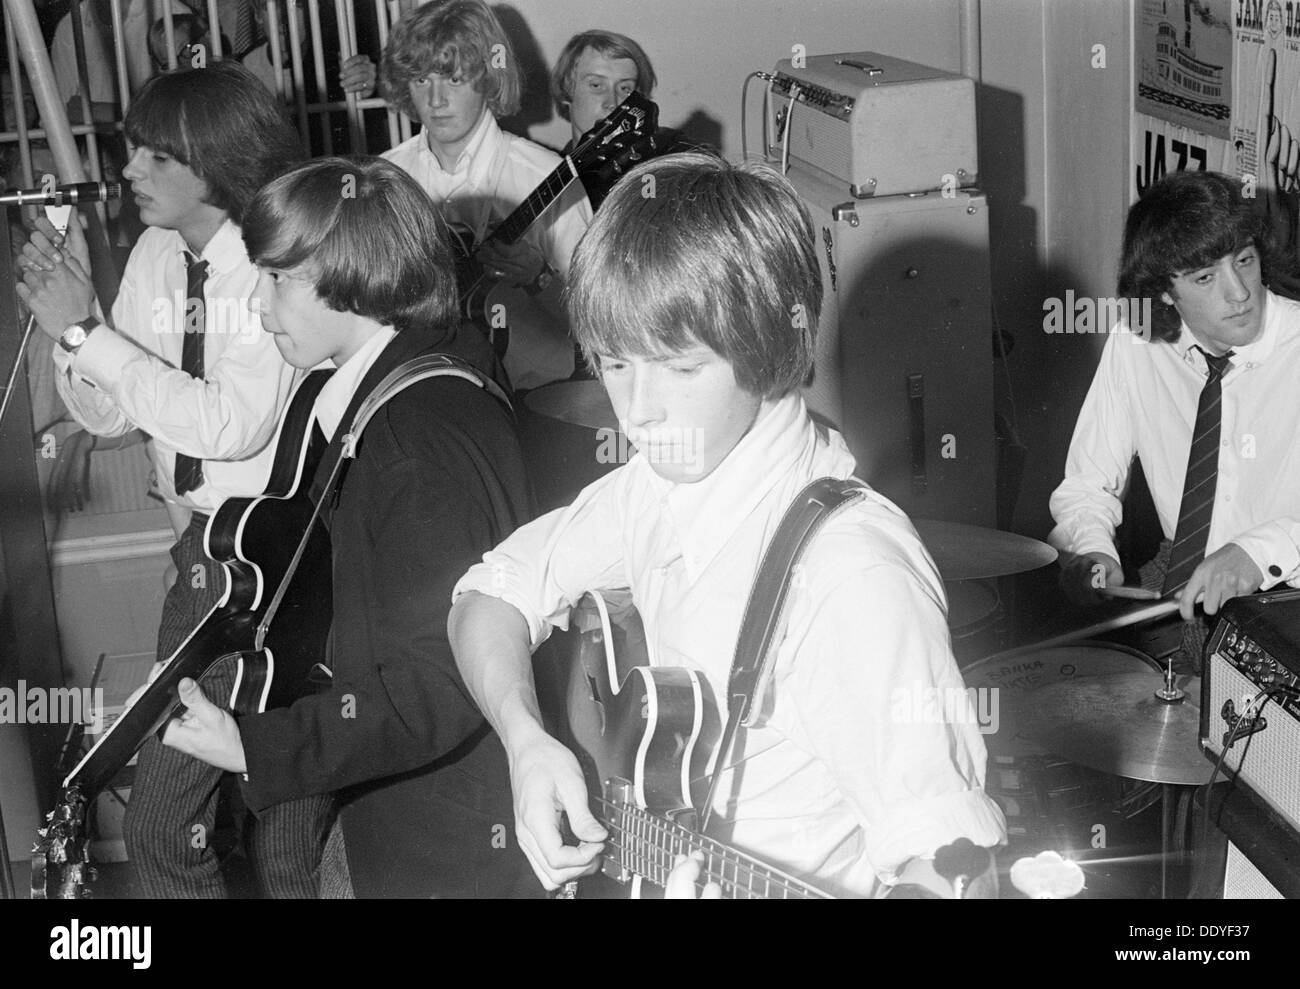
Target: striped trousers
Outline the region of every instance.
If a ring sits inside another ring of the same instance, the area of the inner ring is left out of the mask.
[[[227,889],[212,842],[223,771],[170,748],[151,736],[140,751],[132,794],[122,823],[127,852],[142,896],[149,898],[225,898]],[[247,849],[260,890],[266,896],[278,898],[315,898],[318,893],[320,856],[335,814],[332,798],[327,795],[286,802],[255,816],[245,834]],[[196,514],[170,553],[179,573],[164,602],[157,654],[159,661],[170,657],[219,599],[225,583],[219,565],[207,558],[202,549],[206,517]],[[221,706],[227,705],[238,667],[234,659],[222,659],[199,680],[206,697]]]

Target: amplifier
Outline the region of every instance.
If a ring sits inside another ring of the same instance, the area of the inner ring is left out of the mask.
[[[1233,598],[1223,607],[1221,618],[1208,643],[1203,677],[1200,734],[1203,751],[1215,762],[1223,754],[1229,736],[1236,732],[1223,764],[1230,773],[1293,830],[1300,831],[1300,707],[1300,590]],[[1258,695],[1271,690],[1266,700]]]
[[[975,87],[969,78],[871,51],[817,56],[779,62],[771,86],[773,108],[778,118],[768,153],[779,158],[787,120],[790,126],[789,157],[858,199],[939,190],[951,196],[957,188],[977,184]]]

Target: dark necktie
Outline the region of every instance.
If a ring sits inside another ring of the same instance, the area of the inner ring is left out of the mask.
[[[1218,459],[1221,431],[1221,379],[1228,367],[1233,352],[1217,357],[1201,351],[1207,361],[1208,376],[1200,395],[1180,507],[1179,517],[1162,592],[1167,595],[1182,588],[1203,559],[1216,496]]]
[[[204,288],[209,263],[186,253],[187,283],[185,310],[183,316],[183,336],[181,370],[195,378],[203,379],[204,375],[204,341],[205,311]],[[183,495],[203,484],[202,461],[198,458],[178,453],[176,458],[174,475],[176,495]]]

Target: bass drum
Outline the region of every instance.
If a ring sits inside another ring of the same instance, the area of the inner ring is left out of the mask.
[[[1005,811],[1010,845],[1025,852],[1049,849],[1075,857],[1115,845],[1117,839],[1127,840],[1131,829],[1122,825],[1154,802],[1159,788],[1126,780],[1057,757],[1022,734],[1021,717],[1036,687],[1086,677],[1133,673],[1149,668],[1159,670],[1159,664],[1137,650],[1110,643],[1088,641],[1005,658],[993,655],[962,670],[967,688],[994,688],[997,692],[997,725],[984,738],[988,754],[985,789]]]

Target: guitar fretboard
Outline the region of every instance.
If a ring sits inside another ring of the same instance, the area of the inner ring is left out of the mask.
[[[604,809],[604,822],[612,835],[606,846],[622,867],[660,886],[665,886],[677,856],[702,851],[704,858],[699,882],[718,882],[724,898],[749,899],[830,899],[825,893],[706,836],[698,834],[674,822],[631,805],[601,798],[599,802]]]
[[[566,157],[493,232],[487,240],[498,240],[506,244],[513,244],[528,228],[560,195],[579,174],[572,161]]]

